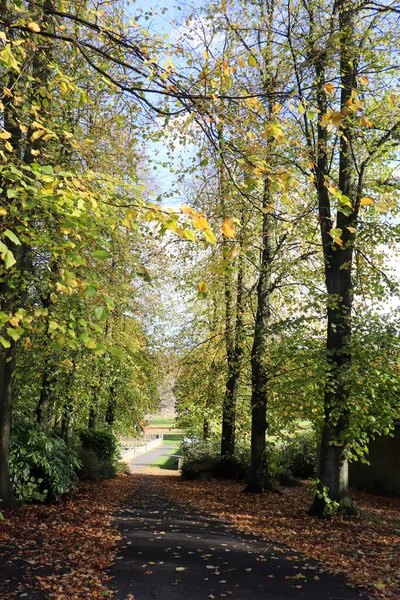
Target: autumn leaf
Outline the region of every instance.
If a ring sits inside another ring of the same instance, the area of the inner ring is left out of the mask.
[[[235,236],[235,228],[233,223],[231,219],[227,217],[221,227],[222,234],[226,237],[229,238],[234,238]]]
[[[28,28],[32,31],[38,33],[41,31],[40,26],[35,22],[32,22],[28,23]]]
[[[324,86],[324,88],[325,92],[330,93],[332,93],[335,89],[335,85],[332,83],[326,83]]]
[[[374,200],[368,197],[362,197],[360,201],[360,205],[363,206],[369,206],[374,204]]]

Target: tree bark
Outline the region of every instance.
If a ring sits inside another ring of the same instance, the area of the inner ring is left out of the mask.
[[[262,248],[259,278],[257,288],[257,309],[253,343],[251,355],[252,388],[251,405],[252,414],[251,437],[251,463],[249,479],[246,491],[256,493],[261,493],[268,483],[268,477],[266,461],[266,438],[267,422],[266,418],[267,402],[268,369],[267,360],[268,329],[270,314],[271,272],[271,263],[273,252],[273,242],[271,232],[271,215],[267,211],[263,215],[262,238]],[[263,208],[266,209],[270,203],[270,183],[268,179],[264,181]]]
[[[337,211],[337,228],[341,230],[341,243],[335,242],[329,234],[332,228],[332,222],[328,192],[322,180],[323,176],[329,172],[324,148],[326,147],[326,130],[320,126],[318,132],[320,158],[319,207],[321,230],[325,264],[325,281],[328,294],[327,315],[328,319],[326,348],[327,356],[327,370],[324,399],[324,422],[321,443],[318,472],[319,486],[310,513],[322,517],[330,516],[332,509],[332,500],[340,513],[354,513],[354,506],[351,500],[349,490],[347,449],[348,445],[347,435],[350,417],[349,406],[352,331],[351,321],[353,298],[352,269],[355,235],[348,228],[354,228],[357,223],[360,196],[356,181],[357,172],[352,149],[354,138],[354,117],[343,116],[342,135],[340,139],[339,178],[339,188],[342,194],[350,198],[352,209],[350,213]],[[356,66],[357,62],[355,36],[354,15],[353,5],[346,0],[340,0],[337,5],[340,35],[341,111],[345,116],[345,109],[351,100],[353,90],[357,89]],[[319,66],[317,72],[320,88],[323,84],[323,69]],[[323,93],[321,89],[320,97],[323,104]]]
[[[221,465],[221,472],[228,477],[232,474],[233,464],[235,452],[236,432],[236,407],[241,371],[241,362],[243,351],[243,331],[244,325],[243,318],[245,297],[243,285],[244,267],[243,255],[241,253],[238,258],[238,269],[236,289],[236,321],[233,333],[233,339],[227,338],[227,355],[228,377],[226,384],[226,388],[222,411]],[[230,284],[232,281],[227,281],[225,285],[229,288],[226,291],[226,335],[231,332],[230,320],[233,320]]]

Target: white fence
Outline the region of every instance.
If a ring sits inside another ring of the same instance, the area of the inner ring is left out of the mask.
[[[122,460],[126,461],[131,460],[142,454],[143,454],[153,449],[163,445],[163,434],[154,434],[150,435],[146,435],[140,438],[121,437],[119,441],[122,449]]]

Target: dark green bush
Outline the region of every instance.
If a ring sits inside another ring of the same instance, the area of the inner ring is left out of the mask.
[[[117,459],[119,452],[118,440],[114,433],[109,429],[99,429],[97,430],[87,428],[79,430],[79,436],[82,448],[85,450],[93,450],[100,462],[107,461],[112,463],[113,461]]]
[[[48,436],[40,425],[20,417],[15,419],[10,447],[10,472],[15,496],[18,501],[25,502],[51,502],[59,500],[62,496],[75,487],[77,479],[76,472],[80,465],[77,454],[74,450],[67,447],[63,439],[54,435]]]
[[[220,462],[219,453],[219,446],[214,442],[200,440],[189,443],[184,443],[180,446],[182,457],[182,465],[181,469],[182,475],[185,479],[193,479],[206,478],[214,476],[215,472],[218,468]]]
[[[317,465],[317,443],[316,436],[314,431],[309,431],[296,434],[296,436],[287,441],[283,446],[281,450],[282,455],[281,460],[283,467],[295,477],[306,479],[315,476]]]
[[[315,476],[317,448],[315,432],[302,432],[282,443],[268,443],[267,448],[267,455],[266,459],[270,479],[273,484],[288,485],[294,485],[298,484],[297,478],[309,478]],[[219,442],[199,440],[181,444],[182,462],[182,476],[187,479],[194,479],[216,477],[227,477],[235,479],[245,479],[250,467],[250,447],[238,448],[229,466],[229,472],[224,472],[221,466],[220,455],[220,446]]]
[[[99,460],[99,459],[95,451],[91,449],[81,448],[79,451],[79,456],[81,463],[81,467],[79,471],[79,478],[82,480],[96,482],[114,478],[116,475],[117,469],[113,462],[106,460]]]
[[[91,449],[86,449],[80,448],[78,453],[81,464],[81,468],[79,470],[79,478],[84,481],[91,481],[96,482],[100,480],[99,461],[95,452]]]

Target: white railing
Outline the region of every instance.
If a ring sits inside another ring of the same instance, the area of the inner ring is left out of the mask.
[[[163,444],[163,434],[152,434],[150,435],[146,435],[139,438],[121,437],[119,441],[121,448],[122,459],[126,461],[133,459],[140,455],[145,453]]]

